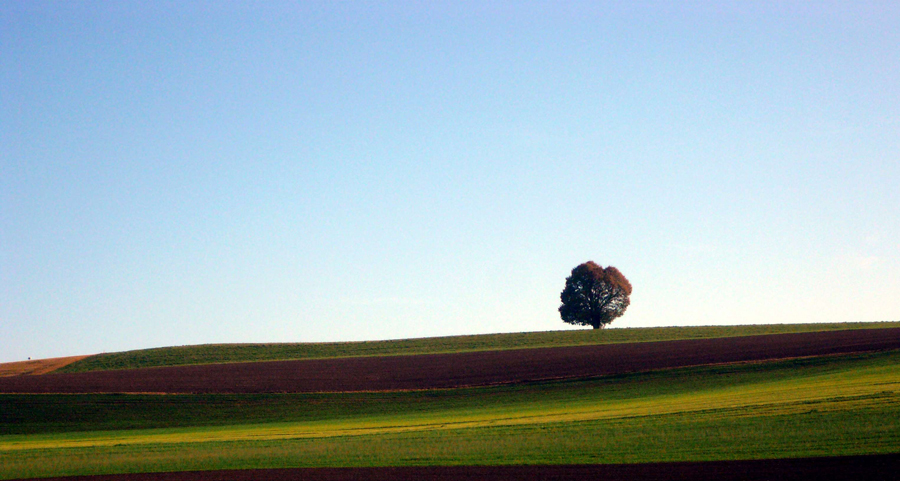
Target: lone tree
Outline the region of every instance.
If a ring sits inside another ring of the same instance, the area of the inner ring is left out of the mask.
[[[604,268],[591,261],[589,261],[574,268],[566,281],[565,287],[560,296],[562,304],[559,309],[562,320],[567,323],[577,325],[591,326],[595,329],[602,328],[623,314],[630,303],[629,297],[632,292],[632,286],[619,270],[611,266]]]

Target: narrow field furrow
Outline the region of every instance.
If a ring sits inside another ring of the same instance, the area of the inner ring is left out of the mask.
[[[47,478],[46,481],[238,481],[263,479],[277,481],[347,481],[360,480],[383,481],[389,480],[450,481],[462,480],[505,481],[536,479],[544,480],[627,479],[632,481],[687,480],[695,481],[733,479],[748,481],[778,480],[783,481],[821,479],[839,480],[846,479],[894,479],[900,464],[900,454],[788,459],[733,461],[626,464],[584,465],[482,466],[447,466],[360,468],[316,468],[208,471]]]
[[[900,328],[819,332],[676,341],[426,355],[204,365],[0,378],[0,393],[209,393],[348,392],[434,389],[502,384],[566,378],[583,378],[708,364],[729,363],[900,349]]]

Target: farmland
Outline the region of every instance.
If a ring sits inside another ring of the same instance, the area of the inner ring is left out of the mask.
[[[169,366],[264,361],[342,358],[353,357],[411,355],[453,353],[609,344],[750,336],[757,335],[837,331],[897,327],[897,323],[885,322],[862,323],[792,324],[769,324],[732,326],[669,327],[512,333],[426,338],[404,340],[333,343],[224,344],[169,347],[93,355],[61,368],[58,372],[85,372],[99,370],[130,369]]]
[[[507,359],[491,351],[436,355],[440,363],[463,366],[495,360],[501,366],[535,364],[553,367],[540,353],[556,353],[566,360],[606,362],[624,355],[645,365],[596,366],[568,375],[532,376],[528,370],[500,369],[508,377],[477,383],[455,381],[426,389],[407,388],[314,390],[186,392],[178,394],[128,394],[113,389],[69,394],[32,394],[0,384],[0,479],[94,474],[278,468],[461,466],[558,466],[813,458],[828,464],[826,456],[884,455],[874,465],[896,466],[900,442],[900,332],[895,325],[884,328],[702,340],[688,335],[688,340],[640,343],[638,351],[618,351],[624,344],[506,350]],[[426,355],[360,358],[353,362],[413,363],[435,376],[451,371],[427,371]],[[82,380],[83,373],[21,377],[37,379]],[[680,361],[674,364],[645,364],[668,353]],[[732,358],[709,357],[717,345]],[[332,366],[346,367],[344,358],[333,358]],[[243,366],[270,367],[280,363],[250,363]],[[166,368],[171,378],[185,368]],[[334,368],[329,376],[340,377],[342,370]],[[134,376],[154,369],[127,371]],[[227,379],[219,379],[218,385],[228,388]]]
[[[58,371],[68,365],[87,357],[88,356],[75,356],[69,357],[35,360],[30,360],[0,364],[0,377],[16,376],[23,375],[34,375],[45,374],[51,372]]]

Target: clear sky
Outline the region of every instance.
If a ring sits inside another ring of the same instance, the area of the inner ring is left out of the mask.
[[[634,286],[631,307],[612,327],[762,323],[900,320],[900,3],[895,1],[655,2],[236,2],[4,1],[0,1],[0,362],[161,346],[208,343],[368,340],[478,333],[566,329],[556,310],[565,279],[574,266],[588,260],[618,267]]]

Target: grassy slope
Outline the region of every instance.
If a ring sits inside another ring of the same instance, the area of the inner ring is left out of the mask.
[[[900,351],[858,355],[682,369],[612,377],[596,380],[439,391],[335,394],[160,396],[96,395],[60,396],[0,395],[0,432],[18,432],[0,436],[0,479],[21,476],[251,467],[632,462],[753,458],[898,452],[900,435]]]
[[[56,371],[65,366],[87,357],[88,356],[73,356],[68,357],[34,360],[6,363],[0,364],[0,377],[24,375],[38,375]]]
[[[444,337],[402,340],[336,343],[221,344],[160,348],[94,355],[64,367],[57,372],[82,372],[87,371],[233,362],[327,358],[438,353],[566,346],[687,339],[728,337],[769,334],[871,328],[898,327],[899,323],[842,323],[685,327],[611,329],[599,330],[578,330]]]

